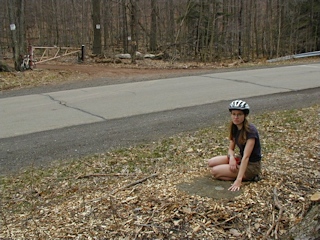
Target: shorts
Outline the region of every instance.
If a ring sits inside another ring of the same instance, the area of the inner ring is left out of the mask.
[[[245,179],[251,181],[249,180],[253,180],[256,176],[261,174],[261,161],[257,161],[259,162],[249,162],[245,173]]]

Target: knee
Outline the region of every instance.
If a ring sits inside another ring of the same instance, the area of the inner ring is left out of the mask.
[[[213,177],[218,179],[220,176],[219,172],[217,168],[218,167],[212,167],[210,170],[210,171],[213,176]]]
[[[214,157],[210,159],[209,159],[207,163],[208,165],[208,167],[213,167],[217,165],[218,165],[217,158],[218,157]]]

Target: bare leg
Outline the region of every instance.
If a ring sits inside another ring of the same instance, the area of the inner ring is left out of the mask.
[[[223,164],[216,166],[211,169],[211,172],[215,178],[222,180],[226,180],[228,181],[235,180],[238,174],[238,168],[235,172],[231,171],[229,164]]]
[[[228,157],[226,156],[218,156],[214,157],[208,160],[208,166],[209,168],[219,165],[224,164],[228,164],[229,160],[228,162]]]
[[[208,160],[208,166],[213,176],[217,179],[229,181],[234,180],[236,179],[238,172],[238,170],[234,172],[230,170],[230,168],[227,156],[218,156]]]

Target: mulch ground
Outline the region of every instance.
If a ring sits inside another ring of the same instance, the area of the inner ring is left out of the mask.
[[[243,183],[241,194],[232,200],[193,195],[176,188],[180,183],[191,183],[197,178],[208,175],[205,160],[217,154],[225,154],[228,146],[227,133],[227,125],[215,126],[195,132],[181,134],[152,143],[113,151],[81,159],[70,160],[44,169],[30,169],[13,176],[1,177],[0,239],[282,239],[292,227],[301,222],[312,205],[311,196],[319,191],[320,168],[318,156],[319,148],[318,128],[319,124],[319,105],[308,108],[277,112],[271,112],[261,115],[251,115],[250,120],[259,128],[263,153],[263,172],[261,181]]]

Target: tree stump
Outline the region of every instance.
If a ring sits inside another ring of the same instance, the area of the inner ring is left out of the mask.
[[[5,63],[1,61],[0,62],[0,72],[12,72],[15,70],[13,68],[9,66]]]

